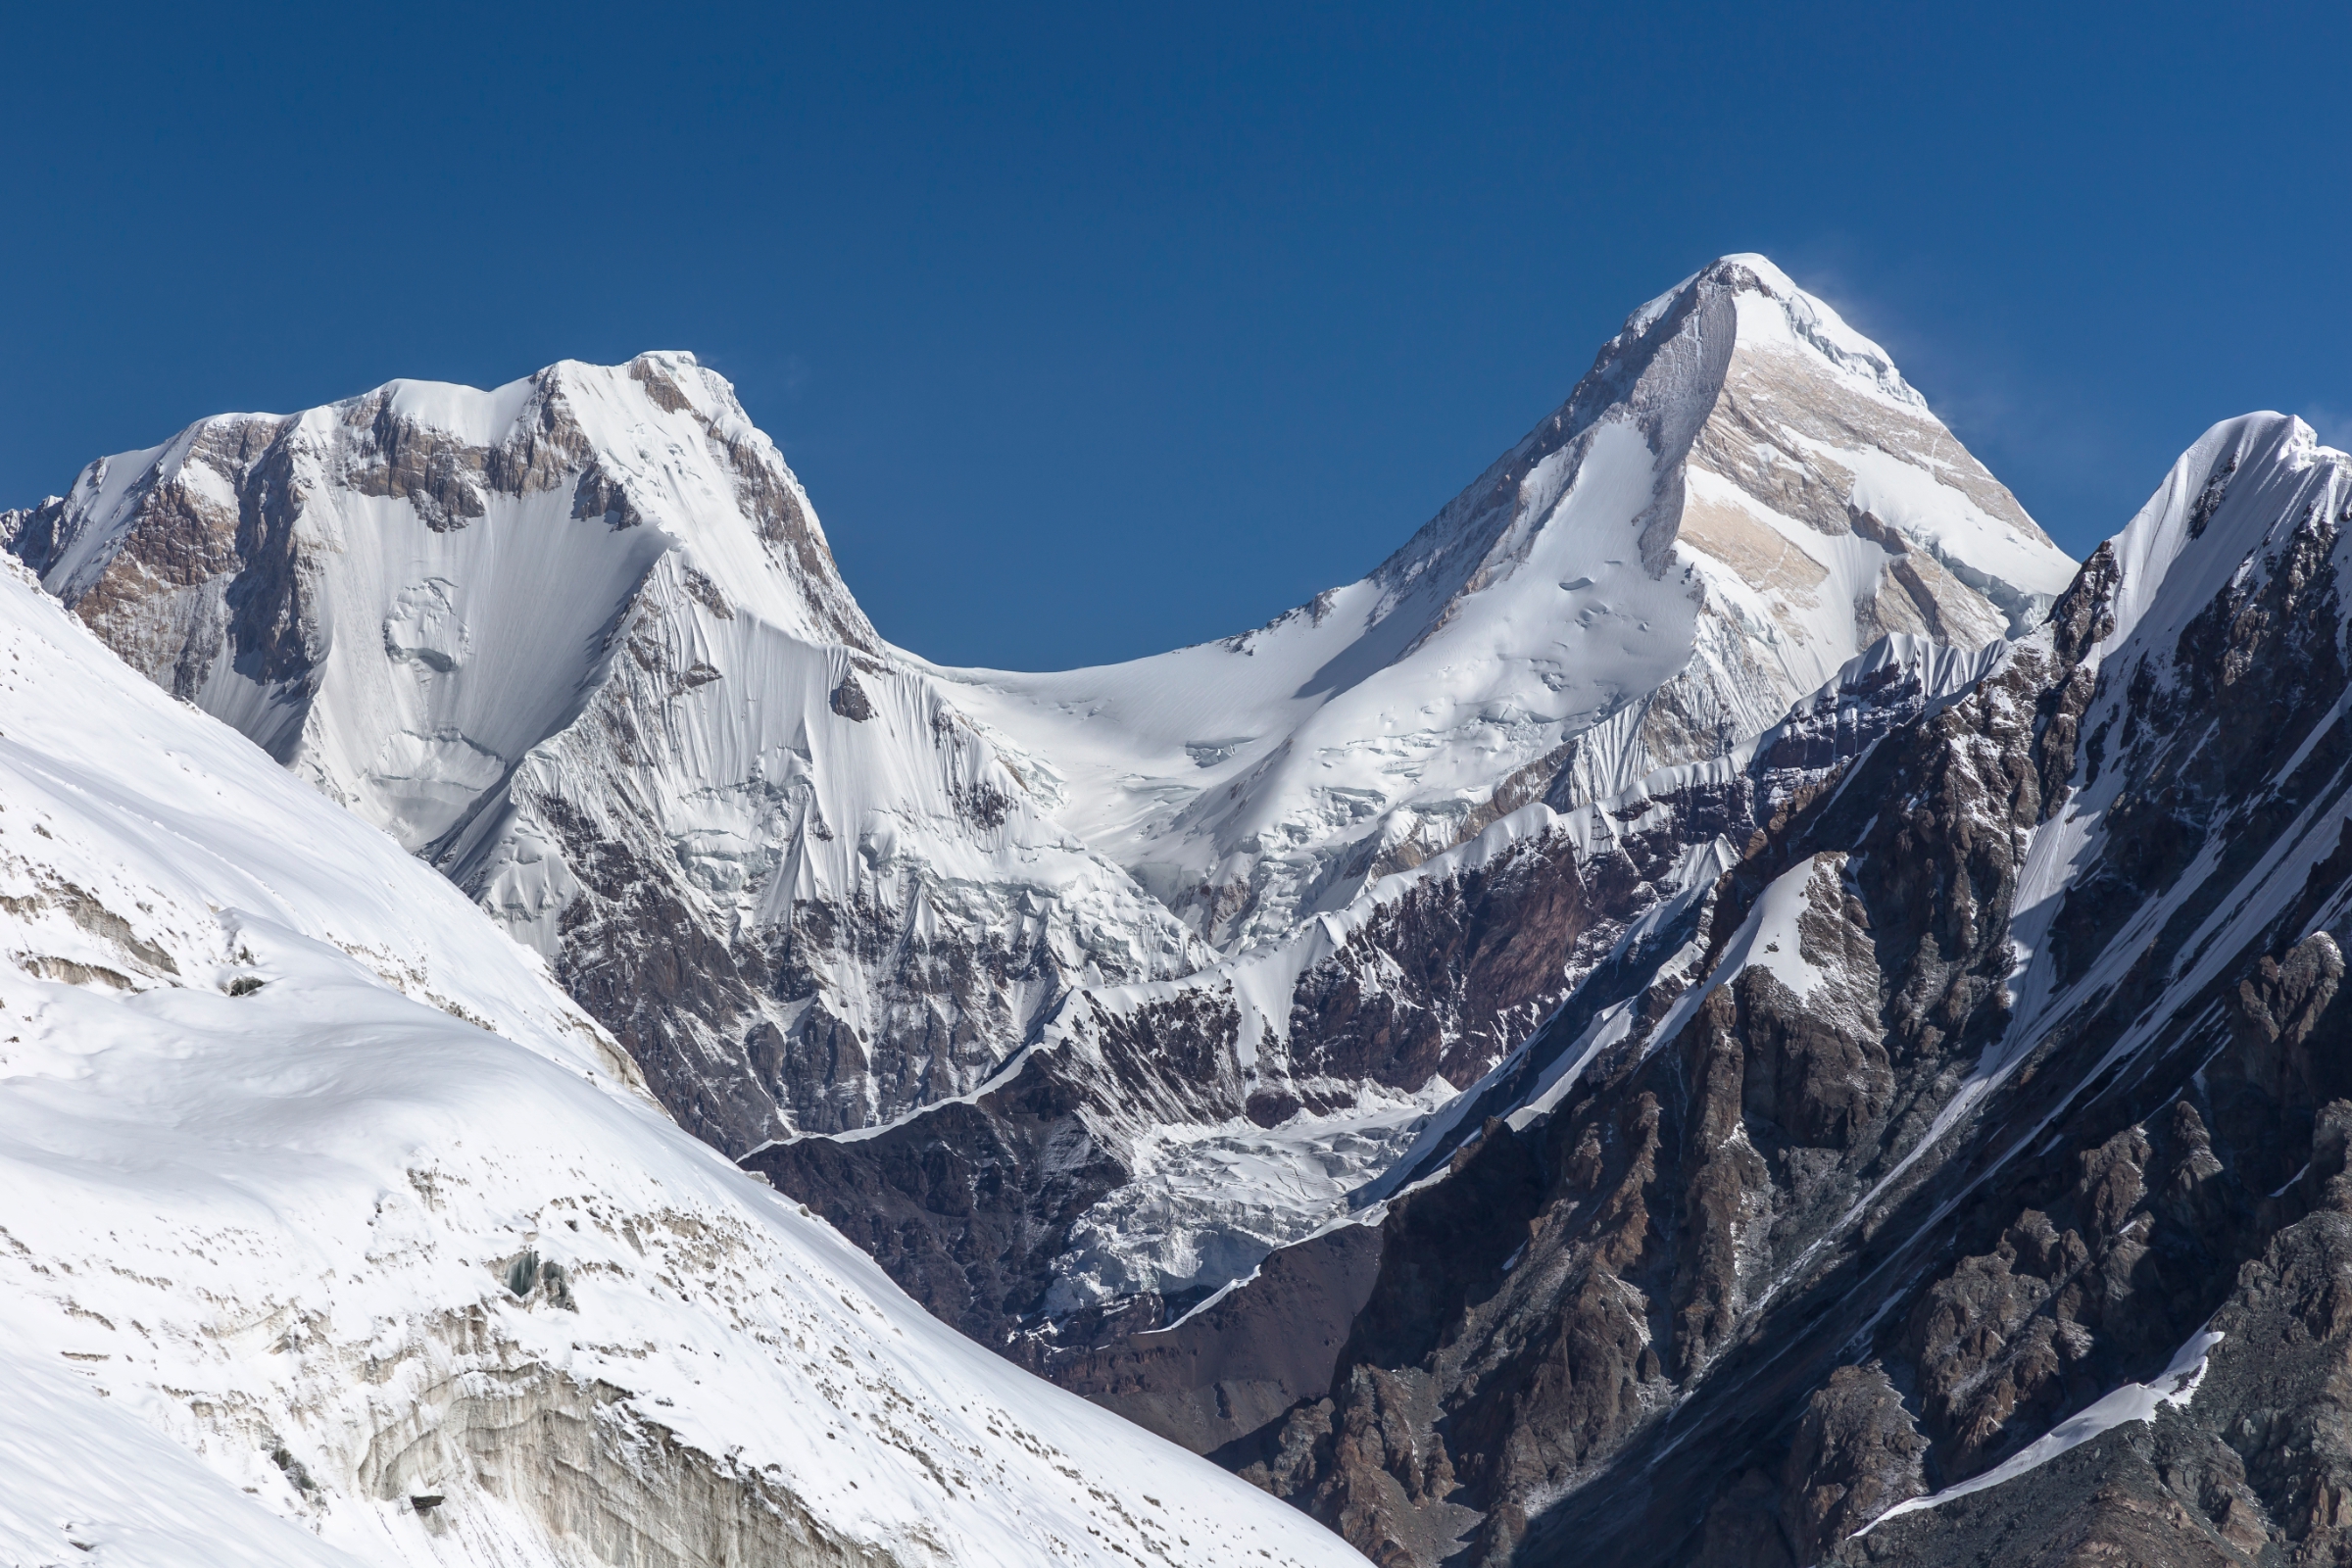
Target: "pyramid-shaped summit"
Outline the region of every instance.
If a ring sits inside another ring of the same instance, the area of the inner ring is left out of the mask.
[[[1970,649],[2034,622],[2070,578],[2075,564],[1942,424],[1881,350],[1760,255],[1726,256],[1635,312],[1563,404],[1375,571],[1244,636],[1115,666],[1037,676],[961,670],[959,702],[1068,776],[1062,820],[1227,950],[1285,932],[1302,915],[1343,906],[1373,878],[1446,849],[1530,799],[1565,807],[1618,792],[1657,765],[1708,759],[1768,726],[1862,650],[1892,632]]]

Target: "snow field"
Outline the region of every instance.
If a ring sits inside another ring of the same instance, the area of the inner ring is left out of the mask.
[[[158,693],[12,570],[0,584],[0,1350],[24,1375],[0,1421],[0,1450],[25,1459],[0,1493],[0,1542],[36,1561],[83,1541],[125,1561],[575,1564],[624,1541],[654,1561],[706,1561],[713,1544],[789,1544],[770,1560],[987,1564],[1357,1560],[1304,1516],[966,1343],[909,1302],[860,1252],[668,1122],[530,952],[507,940],[448,883],[230,732]]]

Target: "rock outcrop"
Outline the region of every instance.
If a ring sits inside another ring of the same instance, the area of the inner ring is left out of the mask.
[[[1284,946],[1142,994],[1081,994],[1014,1069],[985,1091],[855,1139],[802,1138],[759,1151],[745,1161],[832,1219],[942,1317],[1041,1370],[1094,1387],[1100,1374],[1075,1369],[1138,1354],[1156,1331],[1277,1247],[1442,1166],[1463,1133],[1560,1070],[1567,1032],[1531,1026],[1569,998],[1587,1011],[1688,943],[1724,868],[1902,722],[1952,699],[1991,659],[1890,638],[1763,735],[1708,765],[1663,770],[1622,796],[1558,814],[1539,804]],[[1438,1109],[1375,1120],[1363,1101],[1427,1070],[1453,1096]],[[1143,1402],[1232,1397],[1138,1371],[1127,1378]],[[1252,1192],[1250,1177],[1286,1182],[1308,1160],[1325,1161],[1321,1192]],[[1244,1021],[1270,995],[1292,998],[1289,1041]],[[1341,1072],[1329,1063],[1340,1049],[1355,1053]]]

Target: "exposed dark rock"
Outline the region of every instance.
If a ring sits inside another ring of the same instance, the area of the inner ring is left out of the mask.
[[[2222,1335],[2190,1404],[2160,1409],[2152,1423],[2128,1422],[2000,1487],[1888,1522],[1837,1550],[1838,1563],[2024,1568],[2112,1562],[2172,1566],[2315,1564],[2343,1562],[2352,1551],[2352,1520],[2342,1506],[2352,1489],[2352,1218],[2330,1207],[2285,1227],[2236,1274],[2235,1288],[2210,1323]]]
[[[1613,863],[1598,870],[1619,885],[1590,889],[1567,841],[1546,839],[1516,846],[1498,860],[1450,878],[1426,883],[1377,909],[1342,950],[1303,974],[1291,1004],[1292,1070],[1301,1076],[1364,1080],[1412,1091],[1436,1075],[1465,1088],[1495,1063],[1565,994],[1568,957],[1595,921],[1630,905],[1631,877]]]
[[[1033,1360],[1045,1350],[1023,1338],[1019,1328],[1034,1318],[1050,1279],[1042,1264],[1064,1249],[1075,1218],[1128,1175],[1075,1116],[1079,1099],[1051,1073],[1026,1074],[970,1103],[952,1102],[855,1144],[807,1137],[768,1146],[742,1161],[816,1210],[879,1261],[909,1294],[937,1316],[1016,1360]]]
[[[1807,1400],[1780,1479],[1784,1528],[1791,1559],[1802,1564],[1815,1563],[1892,1505],[1926,1492],[1921,1463],[1929,1446],[1884,1368],[1877,1364],[1837,1367]]]
[[[2322,466],[2259,473],[2224,455],[2186,509],[2206,546],[2262,532],[2219,520],[2259,485],[2286,485],[2288,519],[2179,624],[2177,645],[2114,649],[2120,554],[2100,551],[2056,608],[2053,627],[1962,699],[1902,719],[1849,768],[1773,799],[1680,949],[1596,965],[1522,1054],[1535,1063],[1589,1050],[1581,1076],[1544,1110],[1513,1114],[1533,1077],[1481,1101],[1492,1112],[1388,1207],[1380,1272],[1330,1385],[1227,1462],[1378,1554],[1467,1564],[2335,1563],[2352,1435],[2342,1409],[2352,1333],[2352,1019],[2339,996],[2352,914],[2352,855],[2339,820],[2352,772],[2330,515],[2352,480]],[[1856,1533],[1894,1503],[1981,1475],[2117,1388],[2155,1377],[2206,1324],[2225,1335],[2191,1402],[2117,1428],[2006,1483]],[[2021,972],[2015,940],[2029,849],[2089,801],[2101,814],[2052,922],[2046,968]],[[1740,946],[1773,889],[1793,918],[1803,982]],[[1414,1538],[1397,1521],[1434,1500],[1473,1523],[1445,1542]],[[2021,986],[2062,991],[2018,1040]]]
[[[832,693],[828,703],[833,712],[856,721],[863,721],[872,717],[873,710],[870,702],[853,672],[846,674]]]
[[[1171,1328],[1136,1334],[1102,1348],[1056,1358],[1050,1364],[1054,1381],[1200,1453],[1249,1443],[1297,1404],[1326,1397],[1351,1321],[1370,1293],[1381,1257],[1383,1233],[1377,1228],[1348,1225],[1271,1253],[1255,1274]]]

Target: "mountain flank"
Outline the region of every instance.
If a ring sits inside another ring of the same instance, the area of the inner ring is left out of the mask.
[[[2352,462],[2278,415],[2229,420],[2196,442],[2131,524],[2078,567],[1946,430],[1883,352],[1759,256],[1730,256],[1635,312],[1564,404],[1374,571],[1250,632],[1117,666],[1041,674],[938,667],[877,637],[839,576],[808,497],[720,379],[682,354],[554,368],[490,393],[409,382],[297,416],[226,416],[84,471],[68,495],[0,517],[8,548],[123,661],[390,834],[543,958],[680,1123],[826,1221],[945,1324],[1284,1497],[1383,1565],[2335,1561],[2347,1287],[2343,953],[2352,931],[2342,561]],[[99,986],[97,958],[58,952],[45,985]]]

